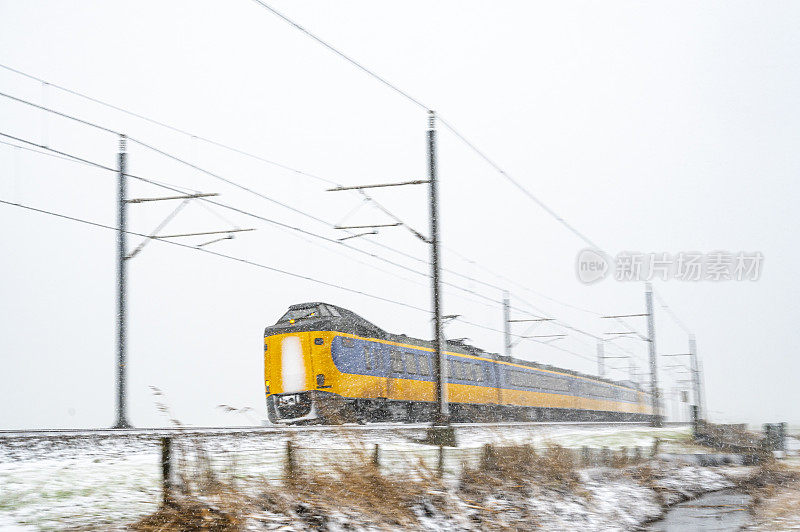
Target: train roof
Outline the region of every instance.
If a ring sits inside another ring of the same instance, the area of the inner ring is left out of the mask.
[[[266,328],[265,333],[279,334],[289,328],[300,331],[305,330],[324,330],[328,328],[362,336],[368,336],[385,340],[429,348],[433,348],[432,341],[419,339],[403,334],[389,333],[354,312],[339,306],[324,302],[317,301],[290,305],[287,313],[274,325]],[[445,349],[451,352],[487,357],[533,368],[559,372],[638,390],[642,390],[639,385],[630,381],[617,381],[568,369],[488,352],[467,343],[464,338],[456,340],[446,340]],[[306,318],[297,323],[293,320],[283,320],[292,313],[313,309],[319,310],[312,315],[314,319]]]

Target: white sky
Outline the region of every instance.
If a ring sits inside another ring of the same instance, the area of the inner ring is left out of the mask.
[[[279,2],[274,6],[441,113],[507,171],[608,252],[761,251],[766,259],[759,282],[655,282],[656,289],[697,336],[713,420],[799,422],[797,275],[798,125],[800,5],[789,2],[502,2]],[[346,185],[426,177],[425,113],[251,1],[13,2],[0,3],[0,63],[204,136]],[[349,308],[388,330],[429,338],[429,316],[402,307],[154,241],[130,263],[130,419],[137,426],[164,425],[148,386],[162,388],[176,417],[190,424],[248,423],[216,408],[220,404],[254,408],[253,419],[264,418],[262,332],[292,303],[321,299]],[[114,420],[115,233],[0,205],[0,357],[0,428],[109,426]],[[439,152],[444,246],[474,260],[470,264],[447,251],[444,267],[508,288],[517,307],[532,305],[597,335],[620,327],[497,279],[485,267],[550,298],[605,314],[643,313],[643,286],[609,280],[587,287],[576,280],[573,260],[584,244],[517,191],[450,133],[441,129]],[[259,229],[208,248],[424,308],[431,304],[425,277],[237,214],[193,203],[167,227],[174,233],[227,229],[230,223]],[[356,194],[326,193],[323,183],[230,153],[0,70],[0,90],[125,132],[333,224],[360,203]],[[115,226],[115,174],[0,145],[0,198]],[[114,167],[117,139],[0,97],[0,131]],[[186,188],[221,194],[219,201],[332,238],[341,237],[335,230],[131,144],[129,172]],[[587,358],[529,342],[520,343],[516,356],[589,372],[596,372],[594,340],[572,333],[558,344]],[[426,190],[414,187],[376,191],[373,195],[414,227],[427,233]],[[446,288],[444,312],[501,330],[501,307]],[[661,354],[687,351],[687,336],[657,304],[657,345]],[[130,230],[148,233],[176,206],[163,203],[130,206]],[[373,240],[425,260],[428,249],[403,229],[387,229]],[[489,350],[501,351],[502,335],[453,322],[445,332]],[[360,239],[350,244],[426,272],[425,266]],[[389,221],[367,205],[345,221],[353,224]],[[444,279],[499,300],[500,293],[447,274]],[[642,369],[647,349],[642,341],[616,341],[634,354]],[[129,196],[161,196],[159,189],[132,181]],[[564,333],[563,329],[543,323],[536,334]],[[665,387],[671,392],[677,379],[664,370]],[[626,360],[608,361],[627,370]]]

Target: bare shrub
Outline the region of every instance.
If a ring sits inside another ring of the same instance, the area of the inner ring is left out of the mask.
[[[295,501],[305,501],[300,505],[295,504],[291,511],[311,526],[321,526],[321,520],[332,511],[369,515],[375,522],[394,526],[409,527],[417,523],[415,508],[431,504],[441,508],[445,503],[444,498],[437,495],[441,490],[440,482],[423,467],[418,468],[415,474],[383,474],[368,451],[364,448],[354,447],[350,459],[328,464],[324,471],[312,470],[295,456],[291,475],[285,478],[282,491],[268,485],[262,498],[270,510],[285,513],[288,498]]]
[[[531,445],[509,445],[498,447],[486,445],[479,465],[476,469],[464,464],[460,480],[461,491],[483,491],[487,488],[502,486],[518,489],[525,489],[533,483],[562,488],[574,488],[578,482],[575,459],[572,451],[558,445],[549,445],[543,453],[537,453]]]

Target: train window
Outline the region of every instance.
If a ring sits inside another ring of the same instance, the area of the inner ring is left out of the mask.
[[[322,312],[321,305],[293,310],[289,310],[279,319],[279,323],[284,322],[289,322],[293,323],[295,320],[317,318],[327,313],[327,311]]]
[[[390,352],[391,366],[391,371],[395,373],[403,373],[403,360],[401,355],[399,351],[393,350]]]
[[[352,338],[346,337],[342,337],[342,346],[345,347],[350,348],[354,346],[354,339]]]
[[[451,360],[450,364],[452,371],[451,376],[452,374],[453,379],[462,379],[463,377],[460,361],[456,360]]]
[[[403,354],[405,361],[406,371],[411,374],[418,374],[418,371],[416,358],[412,352],[406,352]]]
[[[483,373],[480,364],[474,364],[473,367],[473,373],[474,379],[477,383],[482,381]]]
[[[418,361],[419,373],[422,375],[431,375],[429,356],[422,354],[418,354]]]
[[[373,364],[372,355],[371,351],[368,346],[364,346],[363,349],[363,353],[367,370],[371,370],[374,369]]]
[[[484,380],[487,382],[491,382],[492,380],[491,371],[490,367],[487,365],[483,367],[484,376]]]

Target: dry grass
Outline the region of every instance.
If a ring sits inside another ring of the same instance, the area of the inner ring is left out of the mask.
[[[755,520],[754,528],[764,530],[795,529],[800,527],[800,468],[775,460],[770,460],[763,463],[754,477],[741,485],[751,496],[751,502]]]
[[[755,510],[756,522],[768,529],[777,529],[781,526],[789,526],[800,527],[800,481],[797,480],[782,486],[771,486],[772,489],[763,491],[762,496]]]
[[[240,500],[236,497],[228,497],[217,501],[215,505],[208,502],[190,499],[182,499],[171,504],[163,506],[159,510],[131,525],[131,529],[144,532],[169,531],[190,531],[199,530],[219,532],[231,532],[241,530],[243,523]]]
[[[460,489],[465,492],[480,492],[501,486],[525,490],[533,484],[537,484],[559,488],[574,488],[578,480],[573,452],[558,445],[550,445],[544,452],[538,453],[531,445],[510,445],[499,447],[486,445],[480,463],[476,469],[464,464],[460,480]]]
[[[420,506],[423,500],[438,507],[445,505],[444,498],[436,495],[442,491],[440,483],[432,473],[420,463],[414,472],[409,474],[383,474],[374,462],[371,453],[362,448],[354,447],[352,456],[345,462],[328,464],[324,471],[312,471],[296,460],[280,491],[268,486],[263,499],[269,502],[272,511],[284,513],[288,510],[293,511],[311,525],[317,525],[322,516],[334,511],[369,516],[375,523],[392,526],[410,527],[418,521],[414,508]],[[302,507],[287,508],[286,497],[292,500],[305,503]]]
[[[172,450],[176,469],[175,480],[177,485],[172,487],[168,500],[154,513],[143,518],[127,527],[141,532],[192,531],[197,530],[219,532],[231,532],[241,530],[244,522],[244,516],[250,503],[244,496],[235,489],[232,479],[221,479],[213,469],[211,460],[201,438],[184,435],[173,439],[173,446]],[[183,425],[173,415],[163,399],[163,391],[151,386],[158,410],[167,416],[176,428],[182,429]]]

